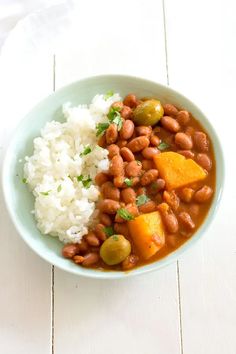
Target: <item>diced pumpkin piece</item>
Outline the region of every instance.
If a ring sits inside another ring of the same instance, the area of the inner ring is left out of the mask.
[[[160,214],[158,211],[149,213],[143,214],[128,222],[128,225],[131,237],[140,254],[144,259],[148,259],[158,252],[162,248],[165,243],[165,237],[164,228]]]
[[[161,177],[165,180],[166,184],[166,189],[170,190],[182,187],[199,181],[204,179],[207,175],[201,166],[197,164],[194,160],[190,159],[186,159],[183,155],[173,152],[164,152],[159,154],[154,157],[154,161]]]

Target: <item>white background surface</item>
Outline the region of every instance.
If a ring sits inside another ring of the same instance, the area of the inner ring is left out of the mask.
[[[76,29],[65,45],[53,56],[18,51],[0,62],[1,98],[1,125],[0,134],[2,155],[15,126],[24,113],[40,99],[59,87],[82,77],[101,73],[124,73],[146,77],[171,86],[182,92],[198,104],[214,124],[221,140],[226,160],[226,179],[224,195],[219,212],[204,238],[177,262],[158,272],[132,279],[106,282],[79,278],[59,270],[44,262],[27,247],[17,234],[6,212],[1,195],[0,208],[0,354],[50,354],[121,354],[236,354],[236,193],[235,189],[236,169],[235,156],[236,118],[235,107],[236,56],[235,45],[236,29],[234,1],[145,0],[113,1],[86,1],[78,0],[79,12]]]

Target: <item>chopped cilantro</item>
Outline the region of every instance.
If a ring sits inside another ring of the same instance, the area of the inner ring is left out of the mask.
[[[104,134],[105,130],[109,127],[109,123],[98,123],[96,126],[97,131],[96,134],[97,137]]]
[[[41,195],[48,196],[51,191],[51,190],[46,191],[48,192],[40,192]]]
[[[25,178],[23,178],[22,181],[24,184],[27,184],[27,179]]]
[[[107,100],[114,95],[114,92],[112,90],[108,91],[104,96],[104,99]]]
[[[118,215],[125,220],[133,220],[134,218],[132,214],[127,210],[123,208],[120,208],[117,212]]]
[[[113,235],[114,235],[114,231],[112,226],[106,226],[108,227],[104,227],[104,231],[108,237],[109,237]]]
[[[80,153],[80,156],[86,155],[90,153],[92,151],[90,147],[88,146],[86,146],[83,151],[83,152]]]
[[[158,149],[161,151],[163,151],[169,148],[171,146],[169,144],[163,141],[158,145]]]
[[[118,132],[122,127],[122,118],[119,112],[121,108],[119,107],[111,107],[107,116],[109,121],[112,123],[116,124],[118,129]]]
[[[136,199],[136,202],[137,206],[140,206],[146,203],[150,200],[145,194],[141,194],[143,195],[139,195]]]
[[[88,189],[91,185],[92,181],[92,180],[89,175],[86,179],[83,175],[79,175],[81,176],[77,176],[77,180],[78,182],[82,182],[83,186]]]
[[[84,177],[83,175],[79,175],[78,177],[77,175],[77,181],[82,181]]]
[[[57,192],[60,192],[62,190],[62,186],[60,184],[57,188]]]
[[[126,178],[125,177],[124,183],[129,187],[131,187],[133,183],[132,179]]]

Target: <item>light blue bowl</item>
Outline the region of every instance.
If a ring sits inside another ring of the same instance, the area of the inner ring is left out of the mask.
[[[159,269],[175,261],[185,250],[189,249],[203,236],[213,219],[221,197],[224,177],[224,164],[222,152],[219,140],[210,122],[198,107],[188,99],[179,93],[170,88],[151,81],[135,77],[114,75],[106,75],[92,77],[81,80],[62,88],[45,99],[34,108],[21,122],[16,130],[8,148],[4,161],[2,177],[3,189],[7,208],[14,224],[18,232],[28,245],[40,256],[47,261],[64,270],[84,277],[111,279],[123,278],[140,274]],[[62,244],[56,239],[52,237],[42,235],[37,228],[34,218],[31,212],[34,204],[34,198],[22,182],[23,168],[23,163],[18,161],[33,152],[33,139],[40,134],[40,129],[44,126],[46,122],[53,119],[61,121],[63,119],[61,110],[62,104],[69,101],[74,105],[91,102],[92,98],[98,93],[105,93],[110,90],[120,93],[123,96],[130,92],[136,93],[138,97],[151,96],[159,98],[163,103],[170,102],[189,111],[202,123],[212,140],[214,147],[216,162],[217,175],[215,195],[208,215],[204,223],[193,236],[182,246],[175,251],[164,258],[151,264],[140,267],[129,272],[116,272],[112,271],[106,272],[79,267],[72,262],[62,257],[61,252]]]

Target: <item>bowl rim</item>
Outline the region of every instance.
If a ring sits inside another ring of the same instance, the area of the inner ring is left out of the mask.
[[[218,209],[222,197],[225,178],[225,164],[223,150],[217,133],[211,122],[203,111],[190,99],[178,91],[169,86],[143,77],[121,74],[105,74],[103,75],[94,75],[82,78],[71,82],[59,88],[59,89],[44,97],[36,104],[31,107],[24,115],[15,128],[5,151],[2,167],[1,180],[3,195],[6,207],[16,231],[29,247],[38,255],[50,264],[55,266],[60,269],[73,274],[87,278],[111,280],[114,279],[125,279],[128,277],[144,274],[161,269],[176,261],[199,240],[201,239],[212,222]],[[134,80],[149,84],[155,85],[162,89],[169,91],[182,100],[188,101],[192,107],[198,111],[200,115],[206,119],[209,127],[208,132],[211,138],[216,162],[216,184],[214,198],[207,215],[204,221],[193,236],[178,248],[161,259],[129,271],[105,271],[83,268],[82,272],[80,267],[76,268],[71,268],[60,264],[60,260],[52,263],[44,253],[34,247],[21,229],[21,225],[16,222],[14,212],[8,199],[5,187],[8,173],[8,162],[11,148],[14,144],[14,139],[21,129],[21,125],[27,120],[32,111],[37,110],[47,100],[51,99],[72,86],[91,80],[102,80],[107,78],[116,80],[117,78]],[[220,175],[217,167],[220,161]],[[217,156],[216,153],[216,145],[217,147]],[[219,182],[217,181],[219,177]]]

